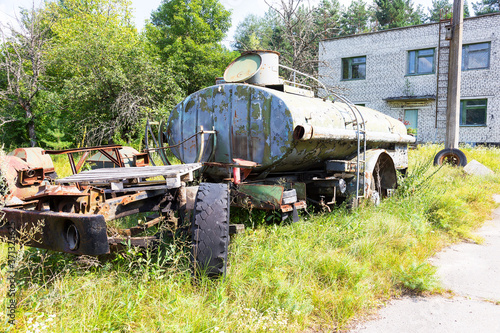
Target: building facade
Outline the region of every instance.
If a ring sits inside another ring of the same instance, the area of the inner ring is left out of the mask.
[[[438,23],[433,23],[323,40],[320,44],[320,64],[319,73],[325,83],[337,90],[356,104],[376,109],[393,117],[405,121],[410,132],[416,132],[417,142],[444,142],[446,130],[446,116],[449,52],[450,41],[447,39],[449,20]],[[496,13],[464,19],[463,30],[462,67],[459,142],[472,144],[481,143],[500,144],[500,13]]]

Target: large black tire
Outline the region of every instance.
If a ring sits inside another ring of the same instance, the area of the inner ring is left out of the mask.
[[[451,148],[447,148],[442,150],[437,153],[434,159],[434,165],[442,165],[446,163],[448,163],[455,166],[461,166],[463,167],[467,165],[467,159],[464,153],[458,149]]]
[[[229,239],[229,222],[230,206],[229,189],[227,184],[201,183],[196,198],[192,223],[192,254],[194,270],[196,274],[205,273],[207,276],[215,278],[225,275],[226,271]]]

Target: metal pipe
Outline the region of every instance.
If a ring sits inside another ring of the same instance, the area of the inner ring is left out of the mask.
[[[294,139],[299,141],[318,140],[338,140],[357,141],[357,131],[353,130],[333,128],[312,127],[312,126],[306,124],[304,125],[297,125],[294,130]],[[369,131],[365,133],[367,142],[378,142],[401,143],[412,143],[416,140],[413,136],[380,132]]]

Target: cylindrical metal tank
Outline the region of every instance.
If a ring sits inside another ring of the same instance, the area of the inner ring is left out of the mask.
[[[241,159],[256,162],[260,166],[255,170],[277,172],[306,170],[317,167],[323,167],[326,160],[335,159],[346,159],[357,152],[357,142],[355,117],[347,104],[291,94],[272,89],[252,85],[235,83],[212,86],[192,94],[174,108],[170,115],[167,127],[168,144],[172,146],[180,143],[199,131],[201,126],[206,130],[216,129],[216,137],[205,135],[205,151],[202,157],[202,162],[234,163],[233,159]],[[366,123],[367,148],[390,148],[395,143],[413,143],[415,138],[408,136],[404,123],[372,109],[357,106]],[[171,150],[184,163],[193,163],[198,156],[201,136],[197,135]],[[214,169],[212,177],[218,172]]]
[[[265,86],[266,85],[275,85],[280,84],[279,73],[279,53],[270,51],[252,51],[252,54],[259,54],[262,60],[259,69],[247,82],[252,84]]]

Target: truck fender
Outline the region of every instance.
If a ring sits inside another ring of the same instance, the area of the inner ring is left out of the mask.
[[[393,159],[385,149],[375,149],[366,151],[366,163],[364,175],[365,181],[365,198],[371,198],[374,194],[380,197],[386,197],[390,195],[390,190],[397,188],[397,175],[395,165]]]

